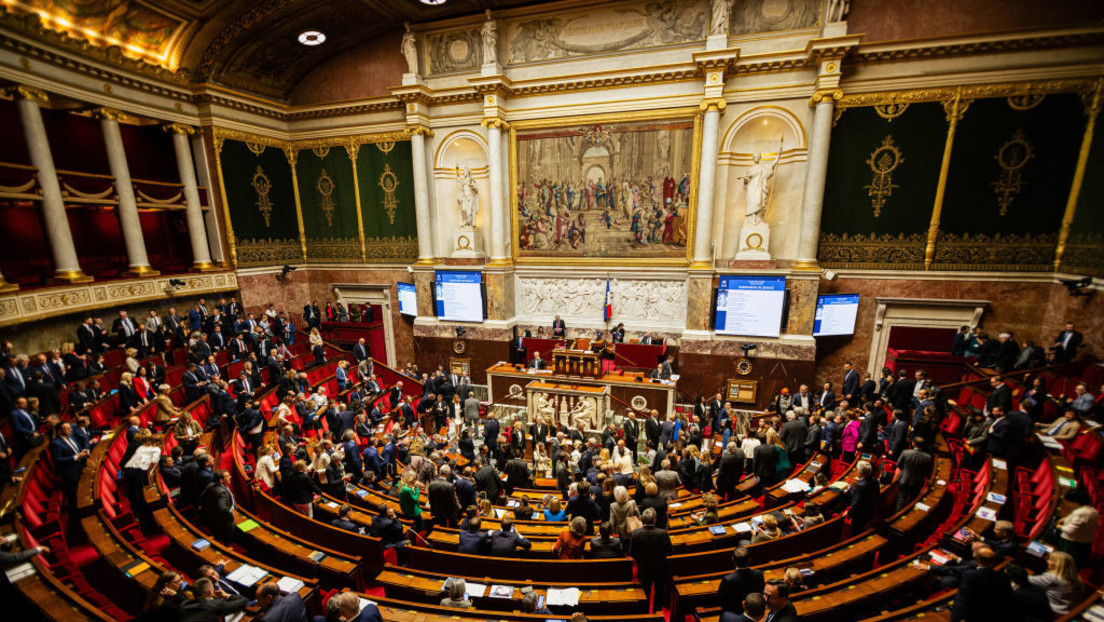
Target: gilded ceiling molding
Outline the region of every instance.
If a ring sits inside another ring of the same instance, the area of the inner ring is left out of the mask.
[[[194,126],[178,123],[163,124],[162,129],[167,132],[175,134],[181,134],[190,136],[195,134],[199,131]]]
[[[486,128],[493,127],[504,131],[509,129],[510,125],[505,120],[495,117],[483,119],[480,123],[482,127]]]
[[[36,87],[24,85],[17,85],[2,89],[2,92],[8,97],[36,101],[41,105],[47,105],[49,102],[49,97],[46,92]]]
[[[1104,44],[1104,29],[1092,28],[1075,31],[1033,35],[1021,33],[998,35],[1005,38],[971,39],[963,38],[952,41],[926,44],[914,44],[908,47],[898,44],[876,43],[861,45],[849,56],[849,64],[864,64],[958,56],[970,56],[993,53],[1097,45]]]
[[[194,71],[194,77],[198,80],[206,79],[211,73],[223,49],[244,32],[269,16],[290,4],[294,0],[265,0],[255,4],[247,11],[238,16],[235,20],[223,28],[209,43]]]
[[[723,114],[727,106],[727,102],[722,98],[711,98],[702,100],[699,105],[699,111],[703,114],[711,110],[715,110]]]
[[[386,101],[374,102],[366,104],[359,104],[336,108],[295,111],[282,115],[285,120],[290,121],[353,115],[397,111],[401,111],[404,103],[397,99],[389,99]]]
[[[291,146],[290,141],[271,137],[259,134],[232,129],[219,127],[213,127],[216,140],[220,139],[225,140],[225,139],[236,140],[241,142],[258,144],[276,148],[282,150],[288,150]]]
[[[959,95],[962,99],[1003,98],[1027,94],[1038,95],[1073,92],[1085,93],[1091,91],[1096,82],[1095,78],[1014,82],[919,89],[857,93],[850,92],[843,95],[837,102],[837,106],[842,108],[880,106],[892,104],[904,104],[930,102],[943,102],[952,100]]]

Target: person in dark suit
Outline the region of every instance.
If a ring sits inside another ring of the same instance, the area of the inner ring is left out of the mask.
[[[933,462],[932,455],[920,448],[927,440],[917,437],[913,441],[911,448],[900,455],[897,462],[898,469],[894,477],[898,484],[898,495],[896,507],[896,511],[900,511],[917,497],[923,485],[930,474]]]
[[[126,311],[120,311],[117,318],[112,322],[112,331],[120,342],[125,344],[129,339],[137,330],[137,325],[134,320],[128,317]]]
[[[223,617],[237,613],[244,610],[248,604],[248,599],[240,594],[231,595],[216,591],[210,579],[200,578],[190,587],[195,599],[185,601],[179,606],[179,622],[219,622]]]
[[[535,451],[536,444],[545,444],[550,432],[548,424],[546,423],[541,415],[537,415],[533,424],[530,425],[529,432],[532,437],[532,447]]]
[[[854,484],[850,492],[851,496],[850,504],[845,511],[851,522],[851,533],[856,534],[863,530],[876,515],[880,496],[880,488],[878,482],[873,476],[873,469],[871,463],[865,460],[860,460],[856,465],[856,472],[859,478]]]
[[[490,544],[489,533],[485,531],[481,531],[481,519],[478,517],[469,519],[467,528],[460,531],[458,537],[458,541],[457,552],[464,554],[485,556],[489,554]]]
[[[30,380],[27,384],[25,394],[26,398],[37,398],[39,402],[39,416],[43,417],[59,413],[61,409],[60,395],[56,385],[46,379],[41,371],[36,370],[31,373]]]
[[[76,495],[79,481],[85,460],[89,454],[88,450],[82,450],[76,440],[72,436],[70,422],[64,422],[58,428],[58,435],[50,443],[49,450],[55,469],[56,475],[61,479],[62,498],[66,509],[72,511],[76,510]]]
[[[306,607],[298,593],[292,593],[282,596],[278,586],[274,581],[262,585],[257,589],[256,598],[256,604],[266,622],[308,622],[308,617]]]
[[[994,569],[1000,559],[990,547],[982,546],[975,551],[974,555],[978,568],[964,571],[951,613],[951,622],[969,622],[985,620],[1010,620],[1012,612],[1010,606],[1014,599],[1009,578]]]
[[[383,622],[383,619],[376,604],[365,604],[362,610],[359,596],[354,592],[346,592],[333,597],[338,599],[337,607],[342,620],[346,622]]]
[[[908,421],[908,416],[904,410],[898,409],[893,411],[894,417],[894,421],[886,428],[887,444],[887,455],[892,460],[896,460],[901,453],[907,448],[908,437],[910,429]]]
[[[654,597],[649,611],[659,611],[664,604],[663,595],[666,578],[667,557],[673,553],[671,541],[667,531],[656,526],[656,515],[653,509],[649,508],[642,513],[641,519],[643,526],[632,533],[627,554],[636,561],[637,575],[647,598],[654,591]]]
[[[353,347],[353,352],[354,358],[358,364],[362,361],[366,360],[369,356],[368,349],[365,343],[365,339],[363,337],[358,339],[357,343]]]
[[[403,385],[402,381],[398,381],[392,388],[389,393],[388,400],[391,408],[394,409],[399,405],[402,400],[402,389]]]
[[[504,470],[507,477],[505,483],[507,494],[511,494],[516,488],[529,488],[532,484],[532,476],[530,472],[529,465],[521,457],[515,457],[507,462]]]
[[[872,378],[869,372],[864,372],[863,377],[863,381],[859,389],[859,395],[864,402],[873,402],[877,397],[877,393],[878,389],[877,384]]]
[[[485,493],[488,499],[496,499],[501,489],[501,482],[498,477],[498,474],[492,466],[477,458],[474,464],[475,469],[474,480],[476,491]]]
[[[789,585],[783,579],[772,579],[764,585],[763,595],[767,605],[768,612],[766,622],[798,622],[799,618],[793,603],[789,600],[790,590]]]
[[[79,345],[79,352],[83,354],[97,352],[97,347],[96,332],[94,328],[93,318],[87,315],[77,329],[77,341]]]
[[[524,364],[527,359],[527,350],[524,344],[524,337],[519,333],[516,332],[510,343],[510,359],[513,364]]]
[[[490,554],[494,557],[504,557],[509,558],[516,557],[518,549],[530,550],[532,545],[529,541],[514,529],[514,519],[509,516],[504,516],[501,521],[501,529],[490,533]]]
[[[768,443],[763,443],[755,447],[753,454],[753,471],[759,481],[759,486],[765,488],[774,485],[777,481],[776,468],[779,454],[776,448],[772,445]]]
[[[996,367],[998,363],[1000,346],[998,342],[992,340],[987,332],[979,332],[977,336],[977,341],[979,345],[977,356],[977,366],[984,368],[992,368]]]
[[[951,353],[954,356],[964,356],[965,354],[967,341],[969,337],[970,330],[969,326],[961,326],[959,330],[956,334],[952,342]]]
[[[1020,349],[1012,334],[1008,332],[1003,332],[998,335],[998,345],[996,369],[1003,373],[1012,371],[1014,369],[1016,360],[1018,358]]]
[[[1010,387],[1008,387],[1000,376],[995,376],[990,379],[992,390],[986,401],[986,413],[991,414],[994,407],[998,407],[1006,412],[1012,408],[1012,393]]]
[[[1056,338],[1052,349],[1054,352],[1054,363],[1064,363],[1072,361],[1075,358],[1078,348],[1082,343],[1083,338],[1081,333],[1074,329],[1074,322],[1067,322],[1064,329]]]
[[[722,610],[721,622],[737,622],[744,612],[744,599],[751,593],[762,592],[765,585],[763,572],[756,569],[750,568],[750,553],[745,547],[737,547],[734,552],[735,570],[721,579],[717,594],[717,600]]]
[[[185,398],[189,404],[201,398],[204,394],[203,388],[206,384],[206,380],[201,377],[198,372],[198,366],[191,362],[187,367],[186,371],[182,374],[181,379],[184,388]]]
[[[831,382],[825,382],[821,393],[818,399],[817,403],[824,413],[835,409],[836,403],[836,396]]]
[[[986,451],[992,457],[1004,459],[1008,457],[1016,442],[1016,432],[1014,424],[1009,420],[1003,407],[997,405],[989,412],[994,419],[989,426],[988,435],[986,441]]]
[[[439,470],[439,476],[431,482],[427,488],[427,497],[432,514],[434,525],[445,528],[455,528],[459,522],[461,509],[458,502],[454,485],[448,480],[452,469],[447,465],[442,465]]]
[[[808,434],[808,427],[803,418],[797,417],[793,410],[785,413],[786,422],[782,427],[779,434],[786,448],[788,456],[793,464],[804,462],[804,449],[806,438]]]
[[[492,412],[489,417],[484,420],[483,432],[485,443],[489,443],[493,446],[498,441],[496,440],[500,434],[500,425],[495,415]]]
[[[851,361],[844,362],[844,377],[842,387],[842,392],[843,398],[853,405],[857,405],[860,394],[860,378],[859,374],[853,367]]]
[[[235,504],[233,496],[229,488],[231,480],[229,471],[221,469],[215,473],[216,480],[207,486],[199,497],[199,514],[203,521],[222,544],[231,544],[235,539],[235,533],[234,512]]]
[[[546,362],[542,359],[539,351],[534,353],[534,357],[529,363],[529,368],[536,370],[542,370],[546,368]]]
[[[565,322],[561,319],[559,315],[556,315],[552,324],[552,338],[557,339],[563,339],[566,335],[566,327]]]
[[[147,357],[154,351],[155,335],[143,324],[139,324],[137,330],[127,339],[126,344],[130,347],[136,349],[138,353],[136,358],[141,359]]]
[[[632,451],[634,465],[637,459],[640,430],[635,411],[630,410],[622,426],[623,436],[625,442],[625,446]]]

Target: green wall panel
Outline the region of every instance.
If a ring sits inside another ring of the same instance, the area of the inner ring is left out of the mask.
[[[244,267],[277,264],[301,260],[301,254],[290,164],[283,150],[226,139],[219,154],[229,214],[234,233],[238,265]]]
[[[417,225],[414,204],[414,187],[411,148],[409,140],[390,143],[361,144],[357,158],[357,170],[368,261],[405,261],[417,258]]]
[[[360,261],[360,251],[353,170],[348,151],[343,146],[312,149],[302,149],[297,152],[296,170],[307,245],[307,261]]]

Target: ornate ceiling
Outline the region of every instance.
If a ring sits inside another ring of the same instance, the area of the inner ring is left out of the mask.
[[[411,0],[0,0],[0,23],[7,28],[77,50],[83,54],[111,62],[159,73],[183,83],[215,83],[283,100],[304,75],[340,53],[401,28],[404,22],[416,24],[541,3],[537,0],[450,0],[438,7]],[[327,36],[324,44],[313,47],[301,46],[296,37],[305,30],[319,30]]]

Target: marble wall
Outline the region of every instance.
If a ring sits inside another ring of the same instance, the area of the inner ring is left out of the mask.
[[[1063,285],[1040,282],[933,280],[862,279],[842,277],[832,282],[821,281],[820,293],[859,293],[860,304],[853,337],[818,338],[817,345],[816,383],[831,380],[838,383],[842,380],[842,364],[850,359],[858,370],[864,370],[868,362],[877,306],[876,297],[989,300],[990,304],[982,318],[982,326],[992,335],[1004,331],[1012,331],[1018,340],[1033,340],[1038,344],[1049,346],[1068,320],[1073,321],[1084,335],[1085,347],[1080,351],[1086,356],[1104,357],[1104,319],[1099,312],[1099,301],[1094,304],[1093,297],[1071,298]]]
[[[402,74],[407,68],[400,51],[401,32],[397,31],[353,48],[339,54],[311,72],[297,85],[290,95],[290,104],[306,106],[339,102],[391,95],[388,87],[400,84]]]
[[[852,3],[847,19],[850,32],[865,33],[864,42],[911,39],[1021,29],[1028,24],[1040,28],[1074,24],[1085,25],[1104,18],[1104,4],[1072,0],[1053,0],[1046,2],[1034,0],[926,0],[863,0]]]

